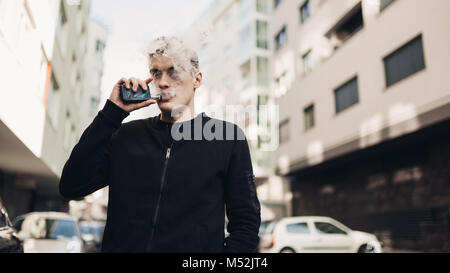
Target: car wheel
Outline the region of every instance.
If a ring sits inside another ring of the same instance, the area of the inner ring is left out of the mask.
[[[284,248],[279,252],[282,253],[296,253],[292,248],[286,247]]]
[[[375,253],[375,247],[369,244],[365,244],[363,245],[359,248],[358,253]]]

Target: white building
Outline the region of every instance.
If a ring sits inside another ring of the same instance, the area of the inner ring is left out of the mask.
[[[108,35],[107,29],[100,23],[92,19],[89,22],[86,50],[86,53],[84,59],[84,68],[85,76],[83,90],[80,100],[79,114],[80,116],[80,125],[78,129],[78,136],[82,134],[86,128],[90,125],[100,109],[99,103],[101,98],[101,85],[104,68],[104,52]]]
[[[90,0],[79,1],[47,0],[40,1],[20,0],[1,0],[0,8],[0,79],[3,84],[0,93],[0,193],[13,216],[30,210],[49,209],[60,210],[63,203],[58,190],[58,182],[63,166],[79,136],[81,117],[79,113],[86,74],[84,60],[86,54],[89,23]]]
[[[294,215],[317,214],[334,216],[357,228],[390,234],[393,241],[404,247],[430,249],[404,238],[403,232],[410,231],[424,243],[429,235],[422,230],[425,223],[439,226],[437,220],[423,220],[429,215],[447,210],[450,203],[448,182],[450,178],[447,171],[436,162],[446,161],[449,145],[445,140],[450,114],[450,63],[448,26],[450,26],[450,2],[446,0],[423,1],[419,0],[305,0],[291,1],[277,1],[271,26],[271,35],[276,45],[272,64],[273,73],[272,86],[280,108],[280,146],[276,153],[278,173],[290,179],[292,184]],[[414,215],[414,220],[400,222],[407,215]]]
[[[262,116],[271,113],[264,112],[264,108],[273,104],[270,95],[270,63],[273,44],[269,35],[269,30],[272,8],[272,1],[266,0],[218,0],[213,2],[200,18],[187,31],[189,37],[200,37],[205,39],[198,41],[200,69],[203,73],[203,82],[196,95],[196,104],[197,112],[205,112],[211,116],[224,119],[237,124],[245,131],[250,146],[259,199],[266,209],[275,211],[266,215],[286,216],[290,214],[288,186],[281,178],[274,175],[272,157],[272,151],[276,149],[277,139],[272,139],[271,129],[276,128],[277,122],[263,121]],[[262,219],[266,220],[273,217],[266,217],[264,208]]]

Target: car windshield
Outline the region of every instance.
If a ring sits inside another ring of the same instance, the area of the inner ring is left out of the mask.
[[[29,218],[24,219],[20,227],[17,226],[17,230],[19,230],[24,233],[35,239],[69,239],[75,237],[79,237],[79,234],[76,221],[68,219],[42,218],[29,217]]]

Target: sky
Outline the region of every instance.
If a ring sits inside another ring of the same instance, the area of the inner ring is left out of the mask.
[[[115,84],[121,77],[135,77],[144,79],[148,77],[147,62],[144,53],[146,46],[155,38],[164,35],[173,35],[181,32],[192,24],[207,8],[215,0],[112,0],[92,0],[91,17],[105,25],[109,33],[104,58],[104,72],[102,82],[102,98],[100,104],[101,109]],[[127,119],[146,117],[160,113],[156,105],[152,105],[145,109],[136,111]]]

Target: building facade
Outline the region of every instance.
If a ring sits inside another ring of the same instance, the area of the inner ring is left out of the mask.
[[[276,109],[270,108],[273,103],[270,94],[270,66],[273,43],[269,37],[269,31],[271,16],[273,9],[271,0],[218,0],[213,2],[200,18],[187,30],[188,36],[196,37],[196,33],[200,31],[204,39],[198,47],[200,66],[203,76],[202,85],[195,97],[197,111],[238,124],[245,131],[252,155],[253,166],[258,190],[258,195],[263,206],[262,216],[263,220],[290,215],[289,208],[289,185],[282,179],[274,174],[272,153],[276,148],[277,140],[272,138],[271,129],[276,127],[276,122],[270,122],[270,114],[275,114]]]
[[[279,148],[276,152],[276,171],[291,181],[293,215],[322,215],[334,217],[352,228],[377,233],[387,248],[394,248],[424,251],[450,251],[450,174],[445,166],[449,155],[450,81],[446,76],[450,70],[449,40],[446,28],[450,23],[448,13],[450,2],[443,0],[431,1],[409,0],[304,0],[300,1],[276,1],[270,31],[275,44],[273,60],[273,77],[271,86],[280,108]]]
[[[58,185],[63,166],[80,135],[83,117],[80,112],[85,90],[84,83],[88,73],[85,67],[89,22],[90,0],[74,1],[57,0],[35,1],[22,0],[18,1],[2,0],[0,4],[0,54],[2,61],[0,65],[1,73],[0,79],[5,85],[0,91],[0,194],[12,217],[31,211],[42,210],[68,210],[66,202],[59,195]]]

